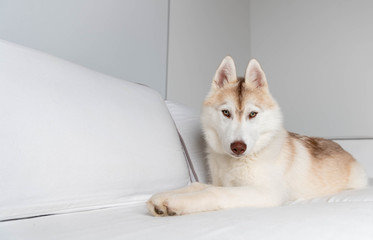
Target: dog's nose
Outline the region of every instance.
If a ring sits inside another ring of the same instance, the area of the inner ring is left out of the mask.
[[[232,143],[230,147],[231,147],[232,152],[237,155],[239,155],[243,154],[246,150],[247,146],[244,142],[240,141],[236,141]]]

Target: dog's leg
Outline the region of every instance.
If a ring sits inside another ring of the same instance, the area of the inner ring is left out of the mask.
[[[150,213],[155,216],[162,216],[173,215],[172,212],[168,212],[168,211],[167,207],[163,205],[164,202],[173,195],[190,193],[200,191],[210,187],[210,185],[204,184],[202,184],[198,182],[194,182],[188,186],[183,188],[178,189],[160,193],[154,195],[149,199],[147,203],[147,207]]]
[[[150,200],[148,206],[151,213],[156,216],[167,216],[180,215],[231,208],[240,207],[268,207],[281,205],[283,201],[281,194],[277,191],[269,191],[258,188],[248,186],[246,187],[218,187],[206,185],[206,187],[198,191],[174,194],[171,193],[164,198],[157,198],[156,196]],[[161,209],[161,214],[157,210]]]

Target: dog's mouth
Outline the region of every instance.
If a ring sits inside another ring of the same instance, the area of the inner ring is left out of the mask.
[[[240,154],[229,153],[230,156],[234,158],[239,159],[246,156],[247,154],[246,153]]]

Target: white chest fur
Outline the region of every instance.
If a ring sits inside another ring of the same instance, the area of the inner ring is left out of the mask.
[[[257,178],[256,173],[256,169],[257,169],[256,165],[253,160],[249,159],[238,159],[224,156],[216,154],[210,154],[215,156],[210,156],[209,161],[210,168],[212,180],[214,185],[223,186],[245,186],[253,184],[253,182]]]

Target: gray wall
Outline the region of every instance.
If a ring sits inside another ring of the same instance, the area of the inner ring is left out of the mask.
[[[373,113],[372,109],[373,95],[373,0],[317,0],[313,1],[299,0],[169,0],[64,0],[0,0],[0,38],[12,41],[41,50],[102,72],[131,81],[147,84],[169,99],[179,101],[199,111],[216,69],[224,55],[231,55],[235,59],[239,76],[243,74],[249,58],[258,58],[267,74],[271,91],[282,107],[285,117],[285,125],[289,130],[310,135],[330,137],[373,136]]]
[[[166,91],[167,38],[168,18],[168,0],[62,0],[0,0],[0,38],[38,49],[51,54],[110,75],[136,82],[143,83],[157,90],[165,97]]]
[[[171,0],[170,9],[169,54],[168,75],[168,99],[175,100],[183,103],[198,110],[200,109],[204,98],[208,91],[213,77],[216,70],[223,58],[227,55],[231,55],[235,60],[239,74],[243,76],[250,54],[249,4],[249,1],[241,0],[228,1],[222,0],[206,0],[202,1],[198,0]]]
[[[310,135],[331,137],[362,136],[373,136],[373,57],[373,1],[325,0],[308,1],[302,0],[295,1],[289,0],[252,0],[250,9],[251,25],[251,53],[252,57],[258,58],[267,74],[270,88],[273,94],[279,102],[285,115],[285,125],[290,130]]]

